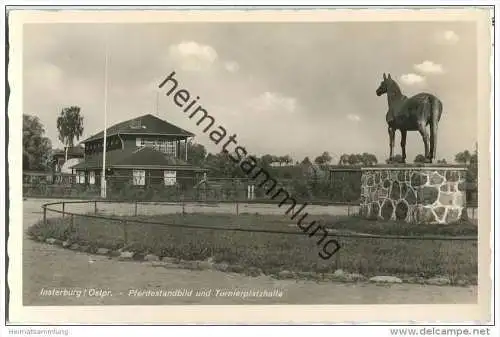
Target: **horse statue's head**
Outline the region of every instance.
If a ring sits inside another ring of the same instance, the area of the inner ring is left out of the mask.
[[[376,91],[376,95],[379,96],[380,96],[387,93],[391,90],[395,83],[392,79],[390,74],[389,74],[386,76],[385,72],[383,75],[383,79],[380,84]]]

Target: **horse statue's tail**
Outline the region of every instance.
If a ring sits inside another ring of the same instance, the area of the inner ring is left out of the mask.
[[[436,97],[432,95],[430,99],[430,106],[431,104],[430,111],[430,147],[431,161],[436,159],[437,153],[437,143],[438,125],[442,114],[443,106],[441,100]]]

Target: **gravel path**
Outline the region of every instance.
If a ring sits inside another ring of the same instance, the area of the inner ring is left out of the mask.
[[[319,283],[311,281],[277,280],[266,276],[250,277],[237,274],[214,271],[196,271],[155,267],[151,263],[141,262],[122,262],[104,257],[66,250],[59,247],[35,242],[25,238],[23,242],[23,305],[90,305],[103,304],[107,305],[202,304],[426,304],[477,303],[477,287],[446,287],[403,284],[384,285],[366,284]],[[24,201],[24,230],[42,217],[40,205],[48,200],[37,199]],[[278,291],[282,296],[262,298],[256,297],[221,296],[223,290],[229,289]],[[177,294],[182,296],[142,296],[133,296],[130,290],[172,291],[178,289],[194,290],[192,294]],[[42,295],[42,290],[50,290],[55,288],[73,290],[74,294],[65,296]],[[210,296],[196,296],[195,291],[212,289]],[[166,212],[166,208],[179,206],[160,206],[161,212]],[[82,290],[81,296],[77,297],[76,290]],[[131,210],[124,207],[121,211],[126,212]],[[93,205],[85,210],[93,211]],[[220,289],[219,296],[215,292]],[[110,205],[113,210],[118,210]]]

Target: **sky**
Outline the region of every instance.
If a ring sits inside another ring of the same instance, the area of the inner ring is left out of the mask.
[[[174,70],[180,87],[201,98],[197,101],[231,134],[237,134],[237,142],[253,154],[289,155],[300,162],[306,155],[312,159],[327,150],[336,162],[343,153],[374,153],[381,163],[388,157],[389,144],[385,115],[388,109],[386,96],[377,97],[375,91],[381,82],[383,73],[390,73],[408,97],[421,92],[433,93],[443,101],[443,113],[439,128],[437,156],[452,161],[455,154],[466,149],[473,150],[477,137],[477,83],[476,28],[474,22],[351,22],[305,23],[235,23],[67,24],[24,24],[23,51],[23,112],[39,117],[54,147],[63,147],[57,138],[56,118],[64,107],[78,105],[84,118],[84,132],[80,141],[102,130],[104,121],[105,45],[108,40],[108,126],[129,119],[150,113],[196,134],[195,141],[204,145],[212,152],[220,152],[222,144],[215,146],[196,124],[157,86]],[[409,132],[407,139],[408,161],[424,151],[419,132]],[[395,153],[401,152],[398,132],[395,143]]]

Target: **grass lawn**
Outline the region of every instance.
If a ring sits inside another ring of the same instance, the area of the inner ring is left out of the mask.
[[[295,272],[319,272],[330,273],[338,269],[367,276],[386,275],[433,277],[438,276],[448,276],[452,281],[463,280],[473,283],[477,283],[477,241],[411,240],[371,238],[348,238],[331,236],[340,243],[341,249],[327,261],[318,256],[323,247],[317,244],[318,236],[309,237],[300,230],[295,222],[283,216],[251,214],[172,214],[151,216],[123,217],[119,219],[158,222],[154,225],[87,218],[80,216],[74,218],[73,226],[69,226],[71,220],[49,219],[47,226],[40,222],[34,225],[27,231],[34,236],[52,237],[87,244],[93,247],[120,248],[126,246],[135,251],[189,260],[204,260],[211,257],[217,262],[240,265],[244,269],[251,267],[259,268],[266,274],[274,274],[284,270]],[[453,237],[458,236],[477,237],[477,225],[463,222],[455,225],[413,225],[402,222],[381,222],[346,216],[311,216],[309,220],[322,220],[326,227],[341,233],[351,232],[380,235],[435,236]],[[189,226],[225,228],[260,229],[287,232],[277,234],[195,228]]]

